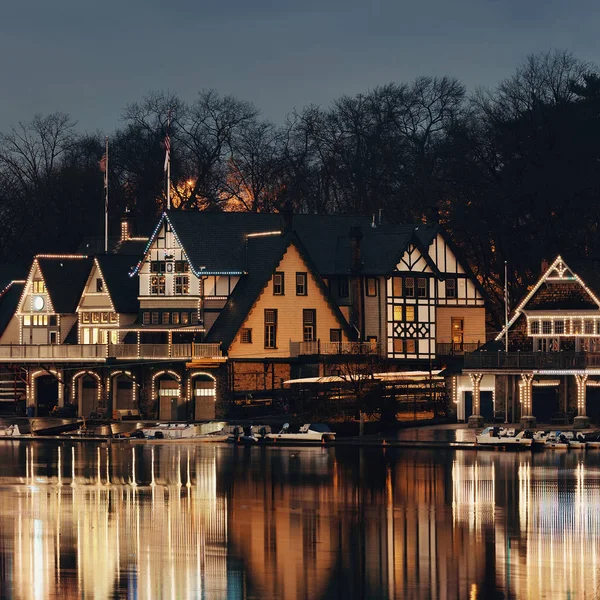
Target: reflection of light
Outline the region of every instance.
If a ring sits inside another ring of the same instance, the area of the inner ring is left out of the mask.
[[[471,584],[470,593],[470,600],[477,600],[477,598],[478,590],[476,582]]]
[[[454,460],[452,470],[453,494],[452,509],[454,523],[468,521],[470,529],[480,530],[484,523],[493,522],[495,505],[495,462],[488,465],[482,464],[476,457],[473,464],[464,464],[466,459],[464,454],[457,454],[457,458]]]
[[[49,590],[62,590],[62,597],[110,598],[118,595],[117,586],[127,584],[129,596],[143,600],[160,597],[177,599],[199,597],[199,590],[204,590],[205,597],[221,597],[227,586],[226,498],[216,496],[216,454],[210,449],[180,451],[182,447],[151,448],[147,446],[130,453],[113,447],[104,452],[97,448],[73,447],[65,458],[59,447],[55,452],[59,484],[63,467],[72,476],[71,486],[53,485],[29,486],[30,479],[23,479],[16,489],[17,497],[13,511],[0,511],[0,528],[3,540],[8,538],[14,558],[6,573],[12,586],[25,598],[47,598]],[[61,568],[56,564],[58,557],[70,557],[77,568],[73,575],[59,580]],[[118,457],[123,477],[113,477],[117,484],[111,484],[108,476],[110,456],[113,451]],[[34,478],[34,450],[28,446],[23,471]],[[144,476],[151,477],[142,466],[152,462],[152,485],[144,485]],[[88,455],[91,469],[80,467]],[[196,480],[197,476],[206,474],[209,480]],[[64,464],[70,455],[71,465]],[[19,516],[14,519],[14,508]]]

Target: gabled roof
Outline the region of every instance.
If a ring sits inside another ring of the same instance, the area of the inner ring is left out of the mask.
[[[92,264],[92,259],[85,256],[75,256],[45,255],[37,256],[35,260],[39,266],[43,278],[55,313],[60,314],[74,313],[88,277]]]
[[[362,235],[361,246],[361,273],[368,275],[386,275],[392,272],[398,260],[411,242],[420,247],[425,256],[440,228],[434,224],[389,225],[384,223],[374,227],[371,218],[359,216],[298,214],[292,217],[291,227],[301,241],[319,273],[323,276],[349,274],[351,269],[350,230],[354,227],[360,227]],[[144,255],[150,247],[165,220],[170,224],[189,261],[192,270],[198,277],[202,274],[240,274],[246,271],[245,241],[248,235],[271,232],[285,233],[285,215],[277,213],[220,213],[196,211],[170,211],[164,214],[145,248]]]
[[[3,333],[18,307],[19,302],[25,283],[22,281],[16,282],[11,282],[0,290],[0,335]]]
[[[25,281],[27,277],[27,269],[21,265],[9,264],[2,264],[0,267],[0,294],[12,281]]]
[[[549,281],[568,282],[578,282],[589,297],[589,301],[584,303],[578,298],[575,304],[567,305],[559,301],[551,305],[560,309],[572,309],[576,310],[593,308],[600,309],[600,300],[588,282],[595,286],[600,285],[600,276],[596,268],[600,268],[598,261],[587,259],[570,261],[568,265],[559,254],[529,292],[525,296],[518,305],[508,323],[509,331],[512,326],[527,309],[527,305],[534,297],[543,284]],[[507,326],[504,326],[494,341],[499,341],[504,337]],[[532,310],[547,310],[550,306],[538,305]],[[580,265],[577,270],[570,268],[576,264]],[[583,273],[587,274],[585,279]]]
[[[138,299],[138,288],[139,282],[137,278],[131,277],[128,275],[135,265],[135,260],[133,257],[124,255],[98,255],[95,259],[98,265],[114,307],[116,312],[126,314],[136,314],[139,308]]]
[[[228,349],[242,326],[283,257],[287,249],[292,245],[296,247],[317,282],[320,291],[337,317],[341,327],[346,331],[347,335],[353,335],[338,307],[330,299],[326,288],[305,250],[301,242],[294,233],[286,234],[249,238],[247,244],[246,274],[241,277],[226,305],[222,310],[207,335],[206,339],[207,343],[216,342],[222,342],[224,352]]]

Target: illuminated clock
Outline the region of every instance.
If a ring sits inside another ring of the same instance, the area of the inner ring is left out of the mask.
[[[38,295],[33,297],[32,306],[33,310],[36,311],[42,311],[45,305],[45,301],[43,297]]]

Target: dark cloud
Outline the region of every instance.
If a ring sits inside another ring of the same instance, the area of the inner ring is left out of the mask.
[[[118,125],[122,107],[156,88],[171,91],[191,100],[198,89],[210,87],[255,102],[266,116],[280,122],[291,109],[311,103],[326,104],[339,95],[356,93],[390,81],[409,81],[420,75],[454,75],[472,89],[478,85],[491,86],[512,72],[528,53],[566,47],[584,60],[598,61],[600,57],[596,28],[600,6],[592,1],[521,0],[425,0],[404,3],[397,0],[303,0],[202,1],[110,0],[96,4],[72,0],[24,0],[4,7],[0,27],[0,75],[3,83],[0,98],[0,130],[37,112],[66,111],[78,120],[81,128],[111,130]]]

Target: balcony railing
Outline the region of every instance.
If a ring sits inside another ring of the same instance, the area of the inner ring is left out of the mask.
[[[0,362],[5,361],[13,362],[66,361],[104,362],[109,358],[120,360],[169,359],[181,360],[216,359],[223,359],[220,344],[204,344],[188,343],[186,344],[106,344],[88,345],[0,345]]]
[[[471,370],[551,370],[561,370],[595,368],[600,368],[600,353],[551,352],[509,352],[500,351],[496,352],[476,352],[464,356],[464,368]]]
[[[4,345],[0,346],[0,361],[4,360],[15,361],[19,360],[24,361],[57,360],[71,361],[74,360],[95,360],[104,361],[106,357],[106,345],[56,345]]]
[[[456,342],[436,342],[436,354],[439,356],[461,356],[473,352],[481,347],[481,343],[477,342],[472,343]]]
[[[381,348],[378,344],[370,342],[327,342],[316,341],[312,342],[291,342],[291,351],[292,355],[346,355],[373,354],[377,355],[381,354]]]

